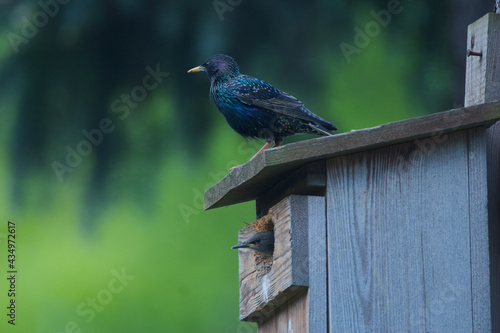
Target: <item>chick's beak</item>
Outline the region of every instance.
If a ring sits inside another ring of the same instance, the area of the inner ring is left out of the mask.
[[[231,247],[231,249],[246,248],[248,248],[249,247],[247,243],[243,242],[241,243],[240,243]]]
[[[189,72],[186,73],[192,73],[196,72],[205,71],[205,67],[204,67],[200,65],[200,66],[195,67],[187,71]]]
[[[251,248],[252,245],[255,245],[255,243],[252,243],[242,242],[238,244],[237,244],[231,248],[234,249],[247,249]]]

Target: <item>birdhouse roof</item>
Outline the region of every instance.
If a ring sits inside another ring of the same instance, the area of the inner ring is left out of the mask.
[[[333,136],[317,138],[289,144],[267,150],[239,168],[232,171],[204,193],[204,208],[208,209],[231,205],[256,199],[295,170],[307,163],[403,142],[413,141],[418,139],[474,127],[489,126],[500,119],[500,101],[495,101],[478,105],[450,110],[419,117],[386,124],[371,128],[350,131]]]

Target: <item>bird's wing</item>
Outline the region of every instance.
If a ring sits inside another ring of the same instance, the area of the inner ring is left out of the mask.
[[[330,125],[329,123],[316,116],[304,107],[302,102],[287,93],[283,92],[264,81],[248,76],[240,76],[231,83],[229,88],[234,95],[242,102],[248,105],[252,105],[267,109],[280,114],[324,125]]]

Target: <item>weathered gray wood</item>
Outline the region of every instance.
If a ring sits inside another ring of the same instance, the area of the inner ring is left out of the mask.
[[[329,329],[333,332],[344,330],[366,332],[470,332],[475,327],[482,327],[473,316],[473,305],[489,303],[489,295],[483,292],[484,274],[471,272],[471,259],[484,258],[484,247],[478,246],[471,251],[471,240],[477,244],[483,236],[474,234],[473,226],[484,225],[484,215],[470,216],[470,199],[479,205],[485,190],[474,185],[474,195],[469,194],[469,169],[468,154],[481,149],[468,151],[467,130],[448,134],[439,141],[410,142],[331,159],[327,163],[327,196]],[[474,178],[482,183],[479,168],[473,168]]]
[[[258,325],[257,333],[293,332],[317,332],[309,330],[308,329],[307,306],[308,308],[308,293],[306,289],[304,291],[295,296],[282,305],[275,313],[272,317],[269,317],[263,322]]]
[[[500,122],[498,122],[487,130],[487,160],[488,192],[489,235],[490,265],[491,308],[492,320],[492,332],[500,332]]]
[[[308,258],[302,257],[292,258],[293,266],[296,270],[295,274],[307,274],[309,287],[307,291],[277,307],[272,315],[265,318],[263,322],[258,324],[258,332],[264,333],[271,332],[327,332],[327,286],[326,247],[326,213],[325,198],[318,196],[293,196],[291,202],[291,213],[295,218],[305,221],[308,231],[305,235],[307,239],[292,238],[292,242],[302,240],[308,248]]]
[[[482,52],[482,57],[472,56],[467,59],[466,78],[465,106],[492,101],[500,99],[500,15],[488,13],[468,27],[467,42],[468,48]],[[488,211],[489,219],[489,250],[490,254],[489,261],[491,301],[492,332],[500,332],[500,121],[486,130],[487,150]],[[477,316],[483,314],[478,310]],[[475,306],[480,309],[482,304]],[[484,273],[481,269],[479,272]]]
[[[490,270],[488,226],[488,195],[487,190],[488,186],[487,181],[487,150],[486,131],[481,129],[470,129],[468,132],[468,154],[469,200],[471,263],[471,278],[473,321],[473,332],[489,332],[492,327],[492,320],[489,300],[484,297],[476,297],[480,295],[490,295]]]
[[[286,302],[304,289],[308,284],[309,273],[308,268],[308,222],[309,200],[307,196],[292,195],[284,199],[271,208],[269,215],[274,223],[275,247],[271,270],[261,277],[255,265],[255,255],[253,251],[247,250],[240,250],[240,320],[262,322],[265,318],[270,316]],[[240,232],[239,240],[246,239],[253,231],[246,228]]]
[[[309,234],[308,239],[309,255],[308,259],[309,273],[308,304],[308,331],[304,332],[327,332],[328,322],[327,285],[327,258],[326,205],[324,197],[316,197],[310,196],[308,200],[308,226]]]
[[[468,27],[467,40],[467,47],[473,51],[482,52],[482,56],[473,56],[467,57],[466,64],[466,83],[465,106],[475,105],[500,99],[500,66],[498,65],[500,60],[500,14],[488,13]]]
[[[270,218],[274,222],[276,243],[272,269],[265,276],[258,278],[254,259],[261,259],[251,251],[240,251],[240,320],[258,321],[258,332],[279,332],[291,330],[297,332],[322,332],[327,330],[327,308],[326,229],[326,211],[325,198],[317,196],[303,196],[293,195],[284,199],[272,208],[266,218]],[[252,224],[239,232],[239,241],[246,239],[256,231]],[[311,286],[306,289],[307,284]]]
[[[241,167],[231,172],[220,181],[205,192],[204,203],[205,209],[224,206],[255,199],[279,182],[299,165],[316,160],[324,159],[401,142],[405,142],[428,136],[437,135],[466,128],[482,126],[489,126],[500,118],[500,102],[492,102],[474,106],[452,110],[407,120],[392,123],[373,128],[345,133],[330,137],[319,138],[290,144],[266,151]]]
[[[270,208],[285,197],[294,194],[301,195],[324,196],[326,185],[325,160],[313,162],[300,167],[275,185],[267,189],[256,201],[256,205],[257,217],[265,215]]]

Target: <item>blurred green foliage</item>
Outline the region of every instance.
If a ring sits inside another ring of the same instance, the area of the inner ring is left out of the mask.
[[[375,17],[370,13],[387,9],[389,1],[275,1],[241,1],[220,15],[212,2],[176,1],[73,1],[66,4],[41,0],[44,5],[50,4],[47,22],[39,21],[33,37],[25,36],[42,8],[39,1],[0,1],[0,143],[0,208],[0,265],[3,277],[6,270],[5,239],[8,219],[17,222],[18,303],[16,328],[20,332],[62,332],[80,329],[84,332],[253,332],[255,325],[238,322],[238,255],[229,248],[236,243],[236,231],[255,219],[253,202],[204,212],[202,208],[203,190],[225,175],[230,166],[247,161],[262,143],[245,141],[233,132],[208,99],[209,84],[204,75],[186,75],[186,70],[199,64],[215,53],[227,53],[236,59],[242,72],[265,80],[301,99],[309,109],[338,126],[344,132],[448,109],[463,103],[466,26],[490,10],[494,2],[440,1],[401,1],[402,10],[347,62],[338,44],[343,42],[354,45],[356,26],[363,30]],[[75,150],[85,137],[81,131],[96,129],[105,117],[115,126],[85,157],[59,180],[53,168],[54,160],[65,165],[69,147]],[[127,117],[113,109],[113,102],[133,93],[143,84],[147,65],[170,74],[133,107],[129,105]],[[110,284],[121,270],[133,277],[120,292],[110,292]],[[0,305],[5,310],[7,282],[5,278],[0,279]],[[3,314],[0,329],[10,328]],[[301,140],[309,136],[297,136],[284,142]],[[94,298],[99,303],[94,309],[91,304]]]

